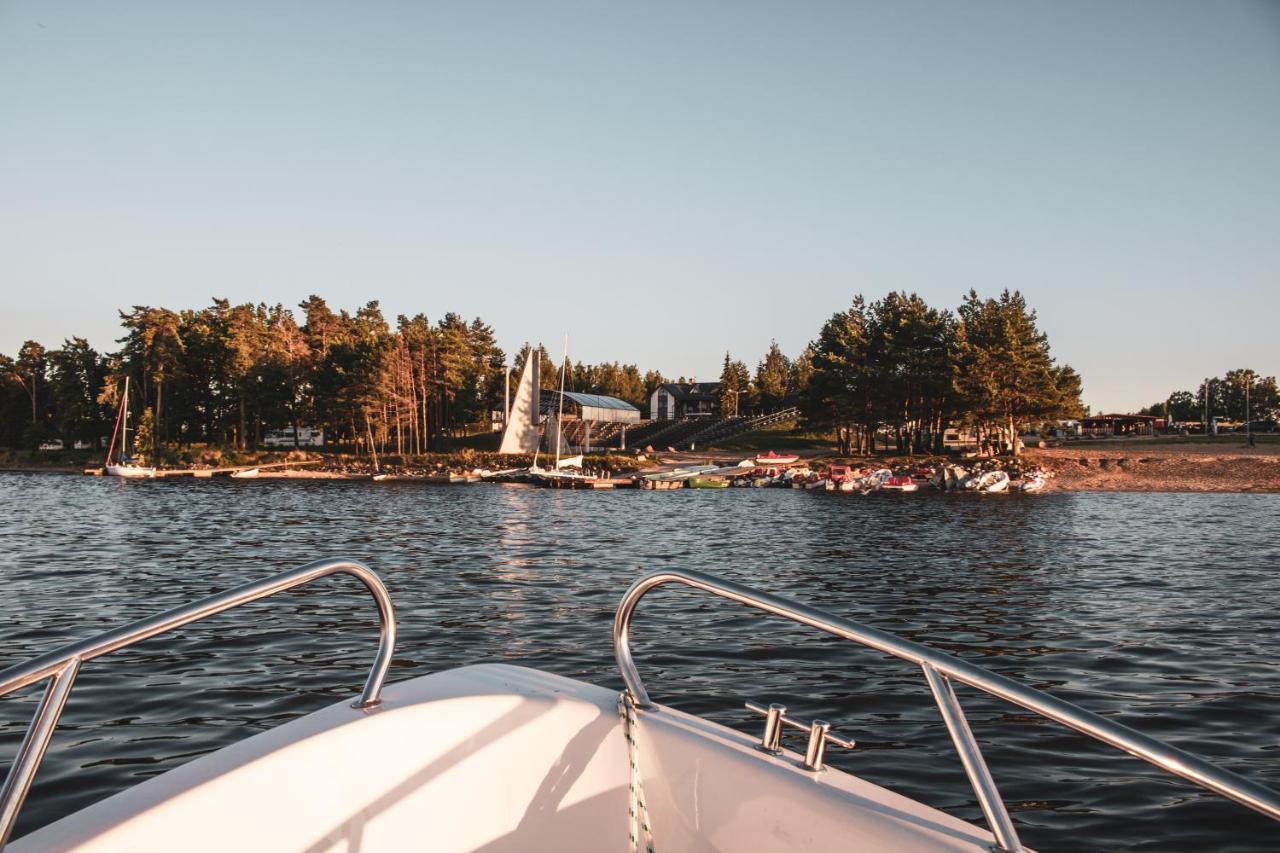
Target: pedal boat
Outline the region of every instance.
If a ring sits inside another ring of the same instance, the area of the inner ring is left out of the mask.
[[[625,594],[614,619],[614,650],[626,690],[613,690],[516,665],[471,665],[383,686],[397,637],[394,610],[383,584],[371,570],[354,561],[331,558],[236,588],[58,649],[0,672],[0,695],[45,681],[47,689],[0,792],[0,847],[4,846],[81,666],[102,655],[255,600],[341,572],[363,581],[378,605],[381,629],[378,653],[360,696],[324,708],[170,770],[12,841],[8,851],[364,851],[620,851],[1017,851],[1024,850],[951,686],[956,681],[1038,713],[1280,820],[1280,795],[1134,730],[940,651],[784,598],[692,571],[659,571],[641,577]],[[855,746],[822,720],[802,721],[781,705],[746,703],[763,717],[763,734],[755,738],[651,701],[632,657],[628,636],[637,604],[650,590],[666,584],[682,585],[839,636],[920,667],[986,818],[986,828],[971,824],[826,764],[826,751]]]

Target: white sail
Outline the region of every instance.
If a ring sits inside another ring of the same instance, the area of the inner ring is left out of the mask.
[[[558,457],[559,450],[562,445],[559,417],[555,414],[548,413],[542,439],[542,450],[554,457]]]
[[[499,454],[524,454],[537,452],[539,441],[539,400],[540,392],[539,369],[540,354],[538,349],[531,348],[522,371],[519,383],[503,433]]]

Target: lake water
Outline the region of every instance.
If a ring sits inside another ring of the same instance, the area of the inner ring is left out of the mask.
[[[516,662],[620,688],[609,638],[613,611],[627,585],[645,570],[676,565],[724,575],[944,649],[1181,746],[1275,789],[1280,780],[1280,496],[1092,493],[994,496],[928,494],[862,496],[777,490],[573,493],[487,485],[456,487],[340,481],[123,481],[69,476],[5,475],[0,477],[0,667],[139,617],[327,555],[363,560],[382,575],[397,606],[401,632],[391,681],[478,661]],[[19,834],[192,758],[356,693],[377,647],[368,595],[351,579],[330,579],[86,664],[20,821]],[[636,618],[635,656],[655,700],[755,733],[759,724],[742,709],[743,699],[784,702],[801,718],[823,717],[860,742],[853,753],[832,752],[831,763],[968,819],[982,819],[923,678],[915,667],[688,590],[661,590],[647,597]],[[1280,846],[1280,825],[1062,728],[961,687],[958,692],[1025,842],[1044,850],[1273,850]],[[31,690],[0,702],[0,762],[7,766],[35,705]]]

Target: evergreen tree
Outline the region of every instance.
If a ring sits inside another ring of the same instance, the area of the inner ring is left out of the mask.
[[[1057,368],[1050,354],[1047,338],[1037,327],[1035,311],[1028,309],[1021,293],[1005,290],[998,298],[981,300],[972,289],[960,307],[958,335],[960,362],[958,382],[968,410],[982,423],[1005,433],[1014,453],[1018,453],[1017,426],[1035,418],[1057,417],[1079,411],[1079,382],[1074,370]]]
[[[95,443],[110,427],[109,420],[96,399],[106,377],[106,363],[84,338],[75,337],[65,341],[60,349],[49,354],[50,366],[49,381],[50,397],[55,415],[54,432],[70,447],[77,441]]]
[[[801,408],[807,421],[815,427],[832,429],[840,454],[868,451],[875,426],[871,375],[867,368],[868,335],[868,319],[865,300],[859,294],[848,310],[835,313],[823,326],[816,340],[811,344],[813,373]]]
[[[791,378],[792,367],[790,361],[782,352],[775,339],[771,344],[763,360],[758,364],[755,379],[755,387],[759,397],[759,403],[765,410],[770,411],[782,408],[785,403]]]
[[[154,412],[148,405],[142,412],[132,433],[131,440],[132,447],[123,449],[137,458],[144,458],[154,453],[156,446]]]
[[[730,354],[726,350],[720,381],[720,385],[718,397],[718,406],[721,416],[728,417],[736,415],[738,410],[738,393],[739,389],[737,385],[738,378]]]

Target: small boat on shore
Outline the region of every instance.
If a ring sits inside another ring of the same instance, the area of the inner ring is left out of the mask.
[[[249,479],[258,478],[260,474],[260,468],[250,468],[231,472],[229,476],[234,479]]]
[[[799,456],[795,454],[779,454],[772,450],[766,453],[755,457],[754,461],[756,465],[764,467],[771,467],[786,466],[794,463],[799,460]]]
[[[1051,474],[1045,471],[1037,470],[1025,473],[1022,480],[1018,486],[1018,491],[1025,493],[1034,493],[1042,491],[1046,486]]]
[[[658,480],[641,478],[640,483],[641,489],[648,490],[671,490],[684,488],[686,484],[686,480],[681,479],[677,480]]]
[[[1008,490],[1010,482],[1010,476],[1004,470],[995,470],[986,473],[977,478],[974,488],[981,493],[1002,493]]]
[[[719,466],[711,465],[681,467],[665,471],[655,472],[643,475],[642,479],[649,482],[682,481],[719,470]]]
[[[721,489],[729,487],[729,483],[726,479],[714,477],[700,477],[696,476],[688,479],[686,482],[687,487],[693,489]]]
[[[881,490],[899,492],[914,492],[918,490],[919,486],[910,476],[892,476],[882,481],[879,487]]]

